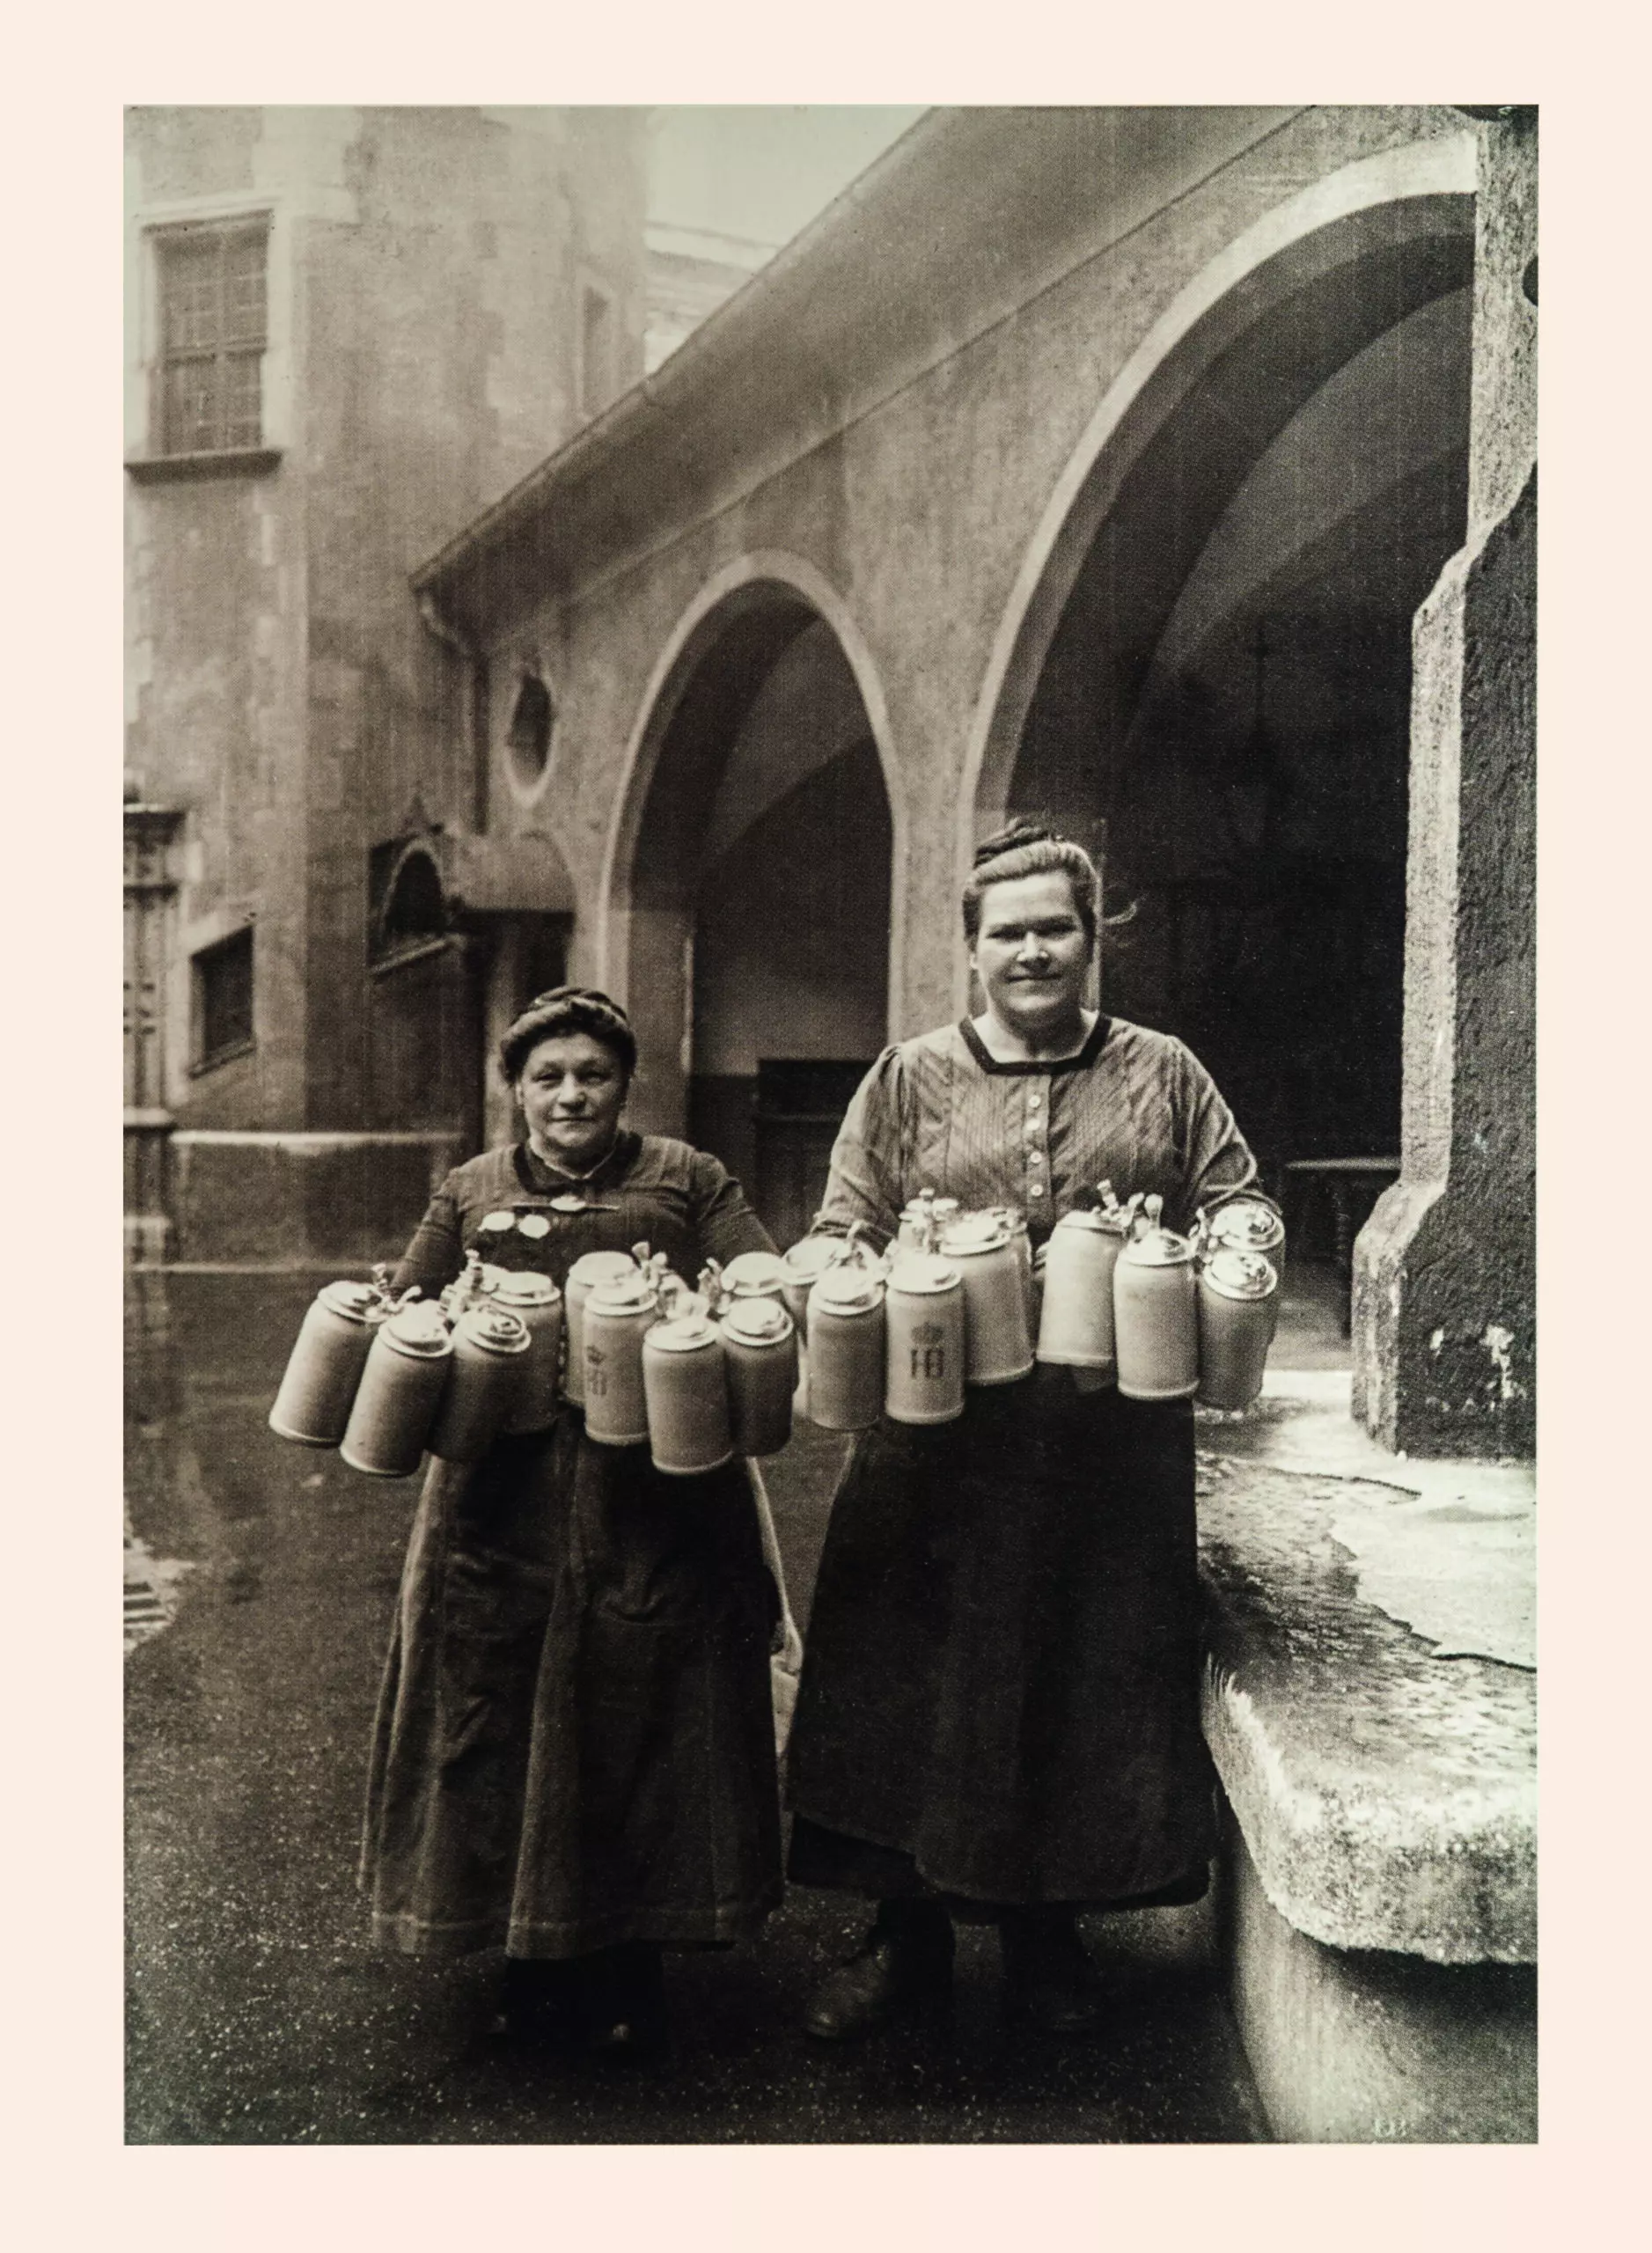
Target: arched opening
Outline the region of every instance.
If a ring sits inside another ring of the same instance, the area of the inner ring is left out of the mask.
[[[983,767],[976,818],[1043,808],[1103,848],[1109,900],[1137,902],[1135,921],[1111,938],[1103,974],[1105,1007],[1185,1038],[1230,1095],[1273,1187],[1297,1195],[1303,1250],[1345,1264],[1349,1237],[1399,1153],[1412,618],[1466,530],[1472,199],[1456,193],[1381,203],[1316,229],[1248,274],[1172,348],[1094,461],[1049,562],[1057,590],[1031,605],[1005,696],[1023,701]]]
[[[891,811],[867,704],[834,627],[793,586],[764,580],[737,587],[699,623],[666,680],[643,743],[652,764],[642,794],[630,870],[628,991],[643,1058],[631,1113],[639,1124],[687,1135],[735,1171],[779,1241],[801,1234],[820,1195],[833,1132],[853,1086],[886,1038],[892,844]]]
[[[380,932],[380,952],[386,953],[441,936],[448,928],[448,915],[440,872],[430,850],[417,844],[404,850],[391,879],[383,912]]]

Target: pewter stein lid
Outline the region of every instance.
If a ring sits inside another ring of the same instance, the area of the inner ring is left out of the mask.
[[[1151,1267],[1166,1267],[1190,1262],[1193,1257],[1192,1247],[1187,1239],[1167,1229],[1156,1225],[1124,1244],[1120,1255],[1120,1261]]]
[[[501,1306],[494,1304],[472,1307],[460,1315],[454,1325],[455,1336],[462,1335],[466,1341],[491,1353],[509,1354],[522,1350],[531,1342],[529,1331],[519,1317]]]
[[[500,1285],[496,1295],[498,1305],[513,1310],[524,1306],[542,1308],[556,1303],[561,1295],[553,1279],[533,1271],[524,1271],[510,1274]]]
[[[691,1352],[718,1344],[717,1333],[705,1312],[695,1308],[657,1325],[648,1332],[645,1351]]]
[[[953,1257],[968,1257],[999,1251],[1010,1242],[1010,1231],[998,1214],[991,1210],[966,1214],[948,1222],[941,1232],[940,1249]]]
[[[893,1266],[888,1280],[890,1288],[906,1295],[938,1294],[951,1290],[962,1281],[958,1268],[944,1257],[919,1252],[905,1254]]]
[[[1206,1262],[1203,1270],[1204,1281],[1222,1296],[1238,1301],[1265,1298],[1274,1288],[1278,1279],[1273,1265],[1263,1253],[1227,1246],[1214,1253]]]
[[[656,1309],[658,1303],[658,1290],[652,1275],[633,1266],[630,1272],[616,1274],[610,1279],[595,1282],[586,1303],[586,1317],[598,1314],[628,1315]]]
[[[629,1253],[615,1251],[594,1251],[584,1254],[574,1261],[569,1272],[569,1281],[593,1289],[635,1271],[635,1263]]]
[[[383,1324],[383,1334],[401,1351],[412,1355],[434,1357],[451,1351],[452,1333],[441,1307],[435,1302],[418,1301],[403,1308]]]
[[[1269,1200],[1252,1193],[1245,1193],[1222,1202],[1206,1215],[1207,1229],[1214,1242],[1237,1249],[1259,1251],[1270,1249],[1283,1240],[1283,1223],[1278,1210]]]
[[[844,1317],[873,1310],[882,1303],[885,1288],[881,1276],[861,1266],[845,1264],[827,1269],[814,1284],[811,1295],[811,1308]]]
[[[723,1318],[722,1326],[725,1333],[742,1345],[761,1346],[781,1342],[796,1329],[790,1316],[782,1303],[764,1295],[738,1300]]]

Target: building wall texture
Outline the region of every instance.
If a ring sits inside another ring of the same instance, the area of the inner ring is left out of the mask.
[[[618,391],[640,372],[643,309],[642,118],[631,113],[343,107],[330,110],[139,108],[128,113],[128,793],[182,811],[166,1005],[165,1098],[189,1131],[350,1133],[379,1122],[368,1059],[395,1046],[403,1016],[428,1021],[430,977],[368,974],[368,852],[417,818],[467,832],[487,818],[462,723],[459,655],[425,630],[407,578],[419,561],[503,492],[593,410],[580,360],[585,295],[607,300],[606,388]],[[270,215],[263,455],[195,463],[187,477],[164,460],[151,421],[156,227],[258,210]],[[191,1072],[189,957],[250,921],[255,931],[255,1045],[209,1071]],[[409,1128],[454,1126],[469,1103],[474,1059],[437,1021]],[[444,987],[463,997],[463,969],[447,968]]]

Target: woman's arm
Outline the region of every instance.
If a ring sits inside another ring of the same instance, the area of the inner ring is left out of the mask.
[[[773,1251],[776,1248],[761,1222],[747,1204],[740,1184],[709,1153],[694,1151],[690,1168],[690,1215],[696,1232],[700,1258],[723,1266],[745,1251]]]
[[[903,1103],[905,1075],[897,1048],[890,1047],[877,1060],[854,1096],[833,1149],[827,1187],[818,1223],[824,1231],[842,1233],[856,1222],[875,1233],[884,1244],[896,1233],[903,1204]]]
[[[1186,1225],[1200,1205],[1211,1198],[1252,1185],[1258,1173],[1255,1160],[1229,1108],[1208,1071],[1185,1046],[1179,1044],[1175,1106],[1184,1180],[1184,1210],[1177,1224]]]
[[[462,1272],[464,1259],[458,1203],[452,1187],[453,1177],[450,1174],[437,1192],[393,1275],[393,1288],[398,1295],[416,1284],[426,1299],[433,1298]]]

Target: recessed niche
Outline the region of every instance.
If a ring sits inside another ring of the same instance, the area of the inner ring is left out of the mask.
[[[505,740],[511,776],[520,789],[529,791],[538,784],[547,769],[555,714],[550,691],[536,671],[523,672]]]

